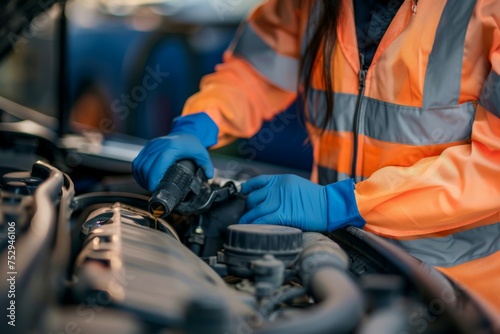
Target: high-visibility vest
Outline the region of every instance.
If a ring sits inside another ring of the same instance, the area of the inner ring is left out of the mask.
[[[307,102],[307,127],[313,148],[314,164],[311,180],[325,184],[352,177],[356,180],[355,197],[360,214],[366,221],[366,230],[391,240],[416,257],[430,264],[482,297],[485,303],[500,312],[500,0],[419,0],[416,11],[411,9],[415,2],[404,1],[382,39],[364,79],[361,73],[352,1],[343,0],[344,6],[337,32],[337,41],[332,56],[333,92],[334,107],[333,116],[322,134],[319,126],[326,112],[325,94],[321,75],[322,57],[318,57],[312,82],[313,90]],[[310,36],[306,27],[315,24],[316,13],[307,11],[307,1],[293,0],[269,0],[252,12],[214,73],[206,76],[201,83],[201,90],[187,101],[183,114],[206,111],[219,127],[219,147],[238,137],[250,137],[258,131],[264,120],[270,120],[296,99],[299,88],[299,64]],[[361,95],[360,78],[365,88]]]

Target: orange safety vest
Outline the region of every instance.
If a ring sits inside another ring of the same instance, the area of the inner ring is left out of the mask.
[[[313,76],[313,91],[308,102],[308,130],[313,148],[314,162],[311,180],[325,184],[352,177],[356,179],[355,196],[359,211],[367,223],[364,229],[391,240],[416,257],[433,266],[482,297],[485,304],[500,312],[500,0],[419,0],[416,14],[412,13],[411,0],[403,3],[384,35],[364,79],[361,74],[352,1],[344,0],[344,9],[337,31],[338,38],[332,57],[334,109],[332,120],[322,135],[318,126],[326,107],[321,76],[321,58]],[[201,83],[201,90],[186,102],[183,115],[204,111],[219,125],[219,147],[238,137],[250,137],[259,130],[264,120],[269,120],[293,102],[298,92],[299,62],[308,40],[306,26],[314,23],[314,16],[307,11],[307,1],[293,0],[269,0],[255,10],[242,27],[215,73],[205,76]],[[360,93],[360,76],[365,89]]]

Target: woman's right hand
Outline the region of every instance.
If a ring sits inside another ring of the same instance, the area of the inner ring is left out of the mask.
[[[218,127],[205,112],[201,112],[177,118],[174,122],[172,130],[169,135],[151,140],[141,151],[132,163],[132,172],[138,184],[152,192],[155,190],[168,168],[176,162],[185,159],[191,159],[200,167],[204,170],[205,174],[208,178],[212,178],[214,174],[214,168],[208,153],[207,148],[217,143]]]
[[[202,168],[208,178],[212,178],[214,174],[214,169],[207,150],[202,144],[198,138],[190,134],[172,134],[166,136],[157,138],[151,141],[145,146],[134,160],[132,166],[132,172],[138,184],[152,192],[155,190],[168,168],[177,161],[184,159],[190,159],[196,162],[196,164]]]

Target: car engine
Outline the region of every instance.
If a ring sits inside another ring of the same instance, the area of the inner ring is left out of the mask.
[[[238,198],[219,203],[203,214],[186,217],[172,214],[165,219],[155,219],[147,210],[147,196],[130,193],[96,192],[76,196],[72,180],[53,166],[39,161],[28,171],[7,172],[1,177],[0,228],[0,268],[8,277],[0,282],[0,303],[8,319],[0,324],[1,332],[38,333],[368,333],[487,333],[493,331],[492,324],[466,292],[444,279],[433,270],[385,241],[353,227],[326,234],[307,232],[285,226],[236,224],[244,208],[244,199]]]

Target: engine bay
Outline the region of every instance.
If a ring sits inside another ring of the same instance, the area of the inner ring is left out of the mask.
[[[0,302],[15,327],[2,323],[2,331],[72,333],[253,333],[485,333],[493,332],[492,325],[472,298],[430,268],[383,240],[353,227],[326,234],[307,232],[285,226],[236,224],[245,206],[242,197],[219,202],[203,214],[188,216],[172,214],[164,219],[155,219],[147,209],[148,196],[129,193],[94,192],[75,196],[72,179],[48,163],[36,162],[31,171],[7,172],[1,179],[0,231],[1,269],[9,277],[0,284]]]

